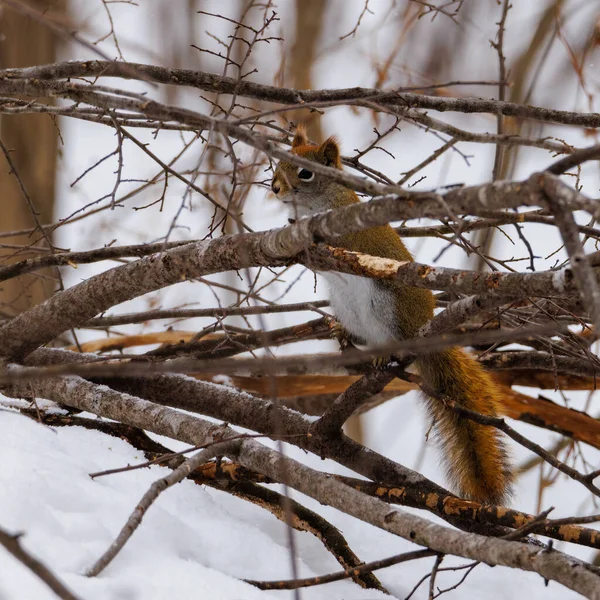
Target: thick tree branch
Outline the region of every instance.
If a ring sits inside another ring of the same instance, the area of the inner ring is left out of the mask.
[[[417,485],[430,491],[449,494],[446,490],[413,471],[363,447],[343,435],[333,439],[312,440],[308,435],[311,422],[295,411],[281,407],[276,404],[227,387],[201,381],[182,375],[159,376],[119,380],[109,379],[104,382],[125,392],[129,391],[151,401],[230,422],[267,435],[280,436],[298,446],[322,456],[331,458],[368,478],[396,485]],[[46,364],[59,363],[65,360],[82,361],[94,360],[95,356],[50,349],[40,349],[29,357],[29,361]],[[54,390],[54,387],[42,388],[38,386],[38,390]]]
[[[546,579],[556,581],[593,599],[600,598],[600,576],[594,568],[560,552],[508,541],[455,531],[399,510],[390,510],[389,504],[373,498],[288,458],[284,472],[278,454],[253,440],[244,439],[228,456],[246,466],[278,481],[284,481],[293,488],[319,501],[396,535],[437,552],[455,555],[494,564],[536,572]],[[72,406],[198,446],[219,441],[225,436],[235,434],[230,429],[121,393],[87,382],[77,377],[70,377],[60,380],[40,382],[42,395]],[[18,388],[12,388],[11,393],[19,395]]]
[[[310,435],[322,436],[336,434],[340,431],[343,425],[359,407],[376,394],[382,391],[396,376],[392,373],[373,370],[349,387],[332,403],[323,416],[312,425],[309,431]]]
[[[503,535],[501,530],[465,517],[466,513],[454,510],[446,510],[448,499],[454,496],[420,475],[356,443],[342,435],[331,438],[309,436],[311,423],[296,412],[223,386],[217,386],[178,375],[135,380],[110,380],[103,382],[125,392],[130,391],[149,400],[191,412],[206,415],[272,436],[279,436],[293,444],[324,457],[330,458],[372,480],[399,487],[404,490],[401,494],[405,504],[429,510],[458,527],[493,535]],[[57,350],[38,350],[29,357],[29,361],[50,363],[63,360],[72,360],[71,355],[80,360],[93,360],[93,356],[89,356]],[[476,503],[467,503],[468,507],[474,507]],[[446,500],[437,502],[436,498]]]
[[[20,315],[0,329],[0,354],[18,359],[70,328],[81,325],[112,306],[183,280],[223,271],[254,266],[273,266],[285,264],[308,247],[313,240],[328,239],[398,219],[432,215],[447,210],[437,195],[421,194],[418,202],[404,201],[391,197],[347,207],[301,220],[290,226],[266,232],[240,234],[178,247],[105,272],[54,296],[45,302]],[[328,269],[379,277],[400,277],[405,284],[432,289],[449,289],[465,293],[493,292],[497,294],[520,291],[523,295],[542,296],[551,293],[564,294],[572,289],[570,270],[543,273],[509,274],[492,273],[482,276],[478,273],[424,268],[416,263],[401,263],[387,259],[375,261],[347,251],[315,248],[308,258],[298,258],[313,268]],[[477,207],[492,208],[540,203],[539,178],[533,177],[530,182],[500,182],[448,192],[443,201],[455,212],[477,212]],[[594,203],[556,179],[549,180],[565,198],[565,208],[589,209],[593,214],[598,208]]]
[[[398,91],[384,91],[359,87],[333,90],[298,90],[275,87],[203,72],[179,69],[171,69],[142,64],[101,61],[73,61],[19,69],[6,69],[0,73],[0,78],[7,80],[54,80],[89,76],[98,77],[116,77],[192,87],[220,94],[228,94],[283,104],[309,104],[317,102],[345,102],[361,100],[406,108],[419,108],[447,112],[499,114],[527,119],[593,128],[600,127],[600,114],[562,111],[490,99],[468,98],[450,98]],[[4,93],[0,85],[0,93]]]
[[[486,505],[453,497],[422,493],[412,488],[392,488],[364,480],[337,475],[333,476],[358,490],[391,503],[422,508],[434,514],[463,514],[466,521],[482,521],[515,529],[534,521],[537,517],[517,510]],[[280,520],[286,521],[280,495],[256,483],[274,483],[271,479],[245,468],[238,464],[219,460],[205,463],[190,474],[189,478],[201,485],[208,485],[254,503],[268,510]],[[41,414],[42,422],[53,427],[78,426],[97,431],[123,439],[137,449],[142,451],[153,464],[163,464],[174,469],[183,459],[179,456],[174,457],[170,450],[150,438],[140,429],[115,422],[50,412]],[[293,503],[294,525],[298,530],[309,531],[318,537],[343,566],[350,569],[361,564],[339,531],[321,517],[297,503]],[[600,519],[598,515],[543,521],[535,533],[559,540],[600,549],[600,536],[597,530],[581,527],[577,523],[593,523]],[[40,417],[38,410],[21,408],[20,412],[37,421]],[[436,504],[438,509],[432,510]]]

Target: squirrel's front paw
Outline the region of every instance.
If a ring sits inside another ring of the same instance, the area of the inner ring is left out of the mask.
[[[374,369],[381,370],[385,370],[388,365],[392,362],[392,356],[376,356],[372,361],[372,365]]]
[[[337,340],[339,344],[341,351],[345,349],[352,346],[352,337],[350,333],[343,327],[341,323],[333,318],[328,318],[327,323],[330,333],[331,338]]]

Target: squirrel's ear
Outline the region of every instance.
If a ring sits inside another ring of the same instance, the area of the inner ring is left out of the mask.
[[[292,148],[294,148],[308,144],[308,138],[306,133],[306,129],[305,125],[301,124],[297,126],[295,135],[292,142]]]
[[[325,164],[328,166],[332,166],[337,168],[341,168],[340,149],[336,138],[332,136],[325,141],[319,148],[319,154],[322,155],[325,160]]]

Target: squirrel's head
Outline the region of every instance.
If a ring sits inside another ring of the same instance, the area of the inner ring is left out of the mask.
[[[285,161],[281,161],[276,168],[271,185],[272,192],[288,207],[291,216],[295,218],[318,212],[323,212],[339,204],[334,200],[338,195],[338,188],[344,189],[342,185],[331,182],[326,176],[320,175],[308,169],[296,166]],[[340,149],[335,138],[331,137],[320,145],[309,144],[304,126],[298,126],[292,142],[291,152],[322,165],[341,169]]]

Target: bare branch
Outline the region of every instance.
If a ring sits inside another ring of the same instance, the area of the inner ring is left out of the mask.
[[[591,598],[599,598],[600,576],[590,567],[569,556],[554,550],[548,551],[514,542],[489,538],[452,530],[399,510],[391,510],[387,503],[369,497],[294,460],[286,458],[285,479],[287,484],[301,492],[375,526],[437,552],[456,555],[481,561],[536,572],[546,579],[554,580]],[[77,377],[69,377],[62,380],[42,383],[43,395],[73,406],[196,445],[220,441],[214,436],[232,435],[230,428],[218,427],[201,419],[171,410],[140,399],[89,383]],[[283,475],[281,465],[273,450],[264,447],[254,440],[243,440],[228,456],[250,468],[281,482]]]
[[[94,577],[100,574],[118,554],[140,524],[146,512],[162,492],[183,480],[195,469],[214,457],[229,454],[239,442],[225,440],[221,442],[210,442],[205,445],[205,449],[199,451],[192,457],[186,460],[168,475],[154,482],[138,503],[117,537],[107,550],[85,574],[89,577]]]
[[[21,546],[20,541],[22,534],[12,535],[0,528],[0,544],[20,562],[39,578],[60,598],[64,600],[78,600],[78,597],[73,594],[45,565],[35,558]]]
[[[600,114],[563,111],[489,99],[467,98],[450,98],[392,91],[382,92],[376,89],[356,88],[329,90],[293,90],[249,82],[202,72],[179,69],[172,69],[132,63],[93,61],[79,62],[73,61],[20,69],[5,69],[0,75],[4,77],[4,85],[0,84],[0,93],[23,93],[24,87],[14,88],[6,84],[7,80],[27,79],[52,80],[90,76],[98,77],[147,78],[153,82],[195,87],[207,91],[223,94],[235,94],[244,97],[285,104],[311,104],[317,101],[347,102],[353,100],[367,100],[404,108],[420,108],[448,112],[501,114],[526,119],[596,128],[600,126]]]
[[[331,239],[349,232],[380,225],[392,220],[417,216],[432,216],[442,211],[447,212],[446,204],[458,212],[478,212],[476,207],[497,208],[498,204],[515,206],[539,203],[539,178],[534,176],[527,182],[500,182],[447,192],[441,207],[438,195],[418,194],[420,202],[400,201],[395,197],[384,198],[367,203],[353,205],[301,220],[290,226],[269,232],[241,234],[183,246],[108,271],[56,295],[44,303],[20,315],[0,329],[0,347],[3,355],[17,357],[25,355],[68,329],[82,324],[114,305],[183,280],[222,271],[254,266],[277,266],[306,249],[314,239]],[[527,296],[545,295],[550,291],[562,294],[569,290],[571,272],[566,270],[541,274],[494,274],[483,276],[450,270],[423,269],[416,263],[401,263],[387,259],[371,260],[347,251],[332,252],[316,247],[308,261],[312,268],[331,269],[370,276],[401,277],[406,284],[433,289],[452,289],[469,293],[493,290],[498,293],[509,287]],[[593,213],[599,209],[595,204],[550,175],[543,175],[551,180],[562,195],[564,208],[588,209]],[[543,280],[543,288],[531,286],[540,276]],[[445,285],[441,273],[449,276]],[[328,171],[335,169],[319,167]]]

